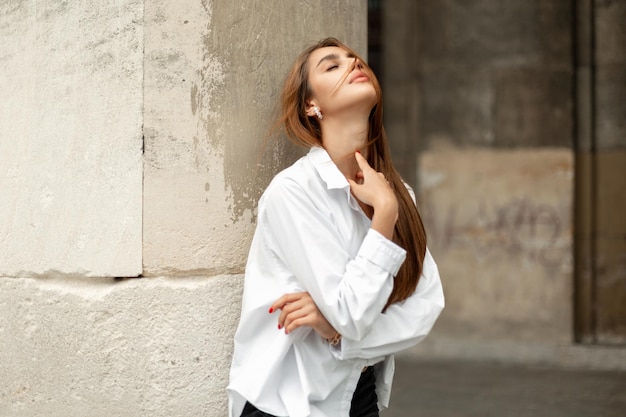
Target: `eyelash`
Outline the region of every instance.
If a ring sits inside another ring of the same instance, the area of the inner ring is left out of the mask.
[[[326,70],[329,71],[330,71],[339,67],[338,65],[333,65]]]

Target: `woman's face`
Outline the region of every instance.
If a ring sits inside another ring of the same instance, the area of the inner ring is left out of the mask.
[[[309,70],[308,79],[312,92],[312,96],[307,103],[309,107],[318,106],[321,110],[325,117],[331,117],[345,111],[361,111],[369,113],[377,101],[376,92],[370,78],[370,72],[362,69],[363,65],[357,58],[343,48],[331,46],[320,48],[312,52],[308,60],[308,66]]]

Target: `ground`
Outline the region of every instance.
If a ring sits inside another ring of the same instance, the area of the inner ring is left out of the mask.
[[[577,370],[478,362],[456,361],[425,361],[412,358],[400,357],[397,361],[390,408],[381,413],[381,417],[527,417],[626,417],[626,372]]]

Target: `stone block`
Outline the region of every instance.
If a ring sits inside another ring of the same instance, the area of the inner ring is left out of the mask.
[[[573,105],[572,90],[572,74],[570,70],[552,70],[539,67],[507,68],[486,65],[483,69],[462,66],[440,68],[436,70],[422,72],[418,84],[419,93],[413,93],[407,88],[406,94],[401,95],[387,92],[391,105],[409,112],[412,108],[410,103],[400,103],[414,97],[419,102],[407,118],[409,124],[417,116],[417,126],[420,149],[428,148],[432,142],[442,141],[472,146],[491,146],[499,148],[572,146]],[[387,117],[392,124],[399,115]]]
[[[487,63],[496,63],[500,66],[535,65],[546,64],[552,67],[567,68],[571,61],[571,21],[573,13],[572,4],[556,0],[539,0],[520,2],[503,2],[496,0],[484,0],[471,2],[457,1],[421,0],[418,7],[419,53],[424,58],[419,60],[424,67],[441,64],[448,65],[469,65],[479,68]]]
[[[78,416],[107,417],[147,416],[178,417],[200,415],[210,417],[224,417],[227,413],[226,391],[233,339],[240,304],[231,302],[241,296],[242,276],[219,276],[212,278],[151,278],[119,280],[95,278],[83,279],[42,279],[16,278],[0,280],[0,363],[0,416],[44,417]]]
[[[149,275],[171,274],[204,271],[211,274],[238,271],[243,269],[254,226],[256,203],[262,191],[276,172],[299,155],[281,144],[264,146],[279,92],[289,66],[304,47],[326,36],[337,36],[365,56],[367,3],[356,0],[341,2],[325,0],[313,7],[305,1],[279,2],[256,1],[236,2],[200,2],[188,0],[177,3],[151,0],[146,2],[145,123],[144,272]]]
[[[592,313],[596,315],[596,326],[594,330],[598,343],[622,345],[626,344],[626,274],[626,150],[598,151],[595,156],[596,160],[596,196],[594,210],[595,229],[594,254],[595,254],[594,307]]]
[[[593,176],[594,168],[594,156],[589,152],[578,151],[575,156],[575,166],[576,172],[575,177],[574,208],[574,256],[575,266],[574,271],[575,289],[574,293],[575,317],[574,323],[576,335],[576,341],[590,344],[593,343],[594,323],[592,312],[594,308],[593,289],[594,284],[595,230],[594,212],[595,200],[595,185]]]
[[[493,144],[494,140],[492,121],[493,102],[492,81],[489,71],[477,70],[468,70],[462,66],[446,68],[422,74],[419,87],[419,108],[418,133],[420,149],[428,148],[430,144],[442,141],[473,146],[489,146]]]
[[[626,305],[623,301],[626,297],[626,214],[626,170],[626,150],[600,150],[593,153],[581,152],[577,155],[576,222],[576,322],[578,337],[583,342],[610,345],[623,345],[625,341],[626,327]]]
[[[389,61],[385,74],[396,72],[397,66],[414,66],[419,91],[416,115],[421,149],[428,148],[431,142],[442,140],[460,145],[501,147],[506,148],[525,146],[572,146],[572,34],[573,4],[554,0],[535,0],[528,2],[502,2],[495,0],[486,0],[473,2],[421,0],[417,7],[417,46],[411,51],[411,43],[394,42],[404,47],[406,56],[418,55],[414,64],[412,58],[401,64],[399,60]],[[392,26],[386,30],[399,33],[404,27]],[[414,10],[405,4],[404,10]],[[386,39],[394,39],[392,35],[387,35]]]
[[[377,76],[383,88],[384,114],[384,126],[390,142],[390,147],[395,167],[406,181],[412,185],[416,185],[415,157],[417,145],[415,137],[418,130],[417,117],[419,110],[419,81],[415,75],[418,57],[416,51],[418,29],[414,22],[419,4],[411,1],[402,1],[399,7],[385,7],[381,4],[382,11],[383,27],[380,34],[382,38],[382,52],[385,57],[378,60],[381,67]],[[386,66],[387,70],[383,71]]]
[[[54,275],[59,274],[98,276],[134,276],[141,273],[142,114],[143,40],[142,16],[143,2],[136,0],[122,0],[114,3],[33,1],[29,2],[3,2],[0,6],[0,35],[2,42],[0,57],[0,127],[0,191],[0,276]]]
[[[595,123],[595,143],[596,149],[605,151],[614,150],[626,150],[626,99],[626,66],[625,64],[615,65],[607,65],[596,69],[595,78],[595,114],[596,118]]]
[[[542,68],[518,68],[514,69],[494,69],[493,128],[495,139],[497,146],[506,148],[517,147],[537,147],[541,146],[572,147],[572,75],[571,71],[566,70],[560,71],[547,70]]]
[[[626,2],[618,0],[616,1],[601,1],[593,2],[594,6],[595,26],[596,62],[600,66],[620,64],[623,68],[626,63],[626,26],[624,23],[626,20]]]
[[[439,266],[446,297],[446,307],[435,329],[436,334],[461,340],[477,340],[555,343],[569,343],[572,339],[572,225],[573,155],[570,150],[552,149],[498,150],[441,148],[421,153],[419,169],[420,187],[418,198],[429,238],[429,246]]]

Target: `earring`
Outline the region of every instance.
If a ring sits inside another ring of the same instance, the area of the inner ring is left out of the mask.
[[[318,118],[318,119],[322,120],[323,118],[323,116],[319,108],[320,107],[315,106],[313,109],[314,112]]]

